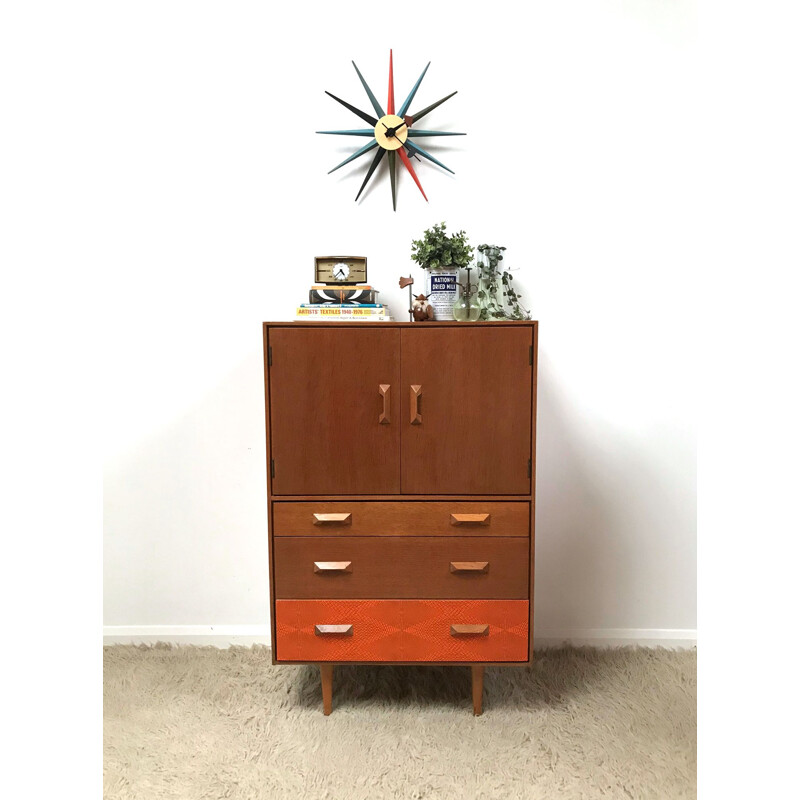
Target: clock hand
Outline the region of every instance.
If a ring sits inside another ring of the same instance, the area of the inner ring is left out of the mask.
[[[398,125],[391,128],[382,122],[382,123],[386,129],[386,137],[389,138],[395,137],[399,129],[406,125],[406,123],[402,122]]]

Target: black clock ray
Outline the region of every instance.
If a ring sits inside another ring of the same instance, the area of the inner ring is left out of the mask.
[[[454,92],[427,107],[418,113],[408,116],[406,120],[408,125],[411,126],[429,113],[455,95],[457,91]]]
[[[419,138],[420,137],[456,136],[463,136],[467,133],[459,132],[444,131],[422,130],[409,128],[409,137]]]
[[[389,167],[391,188],[393,208],[396,212],[396,164],[397,158],[396,151],[388,151],[389,153],[388,159]]]
[[[381,148],[376,153],[362,184],[355,199],[357,202],[363,191],[380,162],[382,158],[387,151]]]
[[[377,124],[378,119],[369,115],[329,92],[325,90],[325,93],[373,126]]]

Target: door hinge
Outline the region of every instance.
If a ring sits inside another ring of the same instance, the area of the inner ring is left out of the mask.
[[[273,360],[272,351],[272,347],[268,345],[268,365],[272,367]]]
[[[532,460],[528,459],[527,471],[528,477],[529,478],[531,478],[532,474]]]
[[[531,365],[532,367],[533,361],[533,345],[529,346],[529,365]]]
[[[270,474],[273,479],[275,476],[275,464],[274,459],[270,459]]]

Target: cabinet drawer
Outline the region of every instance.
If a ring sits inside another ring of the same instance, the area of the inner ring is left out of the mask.
[[[276,661],[320,662],[327,661],[345,662],[368,661],[428,662],[432,661],[455,662],[525,662],[528,658],[529,610],[528,600],[277,600],[275,604],[276,624]]]
[[[362,536],[284,537],[274,541],[274,561],[275,597],[283,599],[340,598],[501,598],[528,599],[529,539],[519,537],[374,537]]]
[[[452,501],[328,502],[320,500],[311,502],[277,502],[273,504],[273,524],[275,536],[481,536],[527,537],[529,532],[529,502],[460,502]]]

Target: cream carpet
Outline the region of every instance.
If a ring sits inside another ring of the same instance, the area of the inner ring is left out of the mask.
[[[534,667],[486,669],[483,717],[472,716],[469,668],[456,667],[336,667],[332,716],[323,716],[318,668],[271,665],[267,648],[142,647],[117,645],[104,648],[104,797],[109,799],[325,798],[347,800],[474,798],[509,800],[516,798],[690,798],[696,795],[696,652],[626,648],[605,650],[568,647],[538,651]]]

